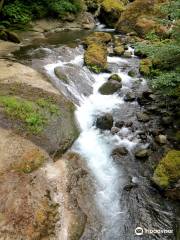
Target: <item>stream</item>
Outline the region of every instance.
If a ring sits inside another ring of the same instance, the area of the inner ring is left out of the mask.
[[[148,133],[145,139],[140,138],[140,132],[144,131],[148,132],[149,125],[139,123],[135,115],[142,110],[137,101],[128,102],[124,100],[125,95],[130,91],[139,94],[149,89],[145,80],[141,77],[138,71],[139,59],[134,55],[134,51],[130,46],[127,51],[131,52],[132,56],[131,58],[108,56],[109,73],[94,74],[88,70],[83,61],[84,50],[78,38],[82,39],[89,34],[89,31],[80,33],[71,33],[64,34],[64,38],[51,37],[48,42],[34,46],[26,47],[15,53],[15,57],[24,63],[46,74],[55,86],[76,104],[76,117],[80,127],[81,132],[79,137],[72,147],[72,150],[80,154],[83,158],[90,174],[93,180],[92,182],[93,186],[89,186],[90,192],[89,202],[83,203],[84,211],[93,211],[87,222],[85,230],[81,240],[137,240],[135,239],[152,240],[156,239],[165,240],[176,240],[176,218],[175,207],[168,201],[160,195],[156,189],[152,187],[150,182],[147,177],[149,173],[148,164],[135,159],[134,154],[135,150],[139,148],[148,148],[152,143],[152,138]],[[95,127],[97,117],[107,113],[111,113],[115,121],[124,121],[125,124],[116,135],[107,130],[103,131]],[[106,82],[110,76],[116,72],[122,79],[122,89],[118,92],[112,95],[101,95],[98,90],[102,84]],[[124,147],[128,150],[128,154],[122,157],[116,156],[112,156],[112,151],[117,147]],[[55,67],[59,67],[61,71],[68,77],[68,82],[60,81],[54,73]],[[134,234],[137,227],[143,228],[144,234],[142,235]],[[112,32],[112,29],[104,29],[104,25],[99,25],[97,30]],[[147,230],[168,230],[168,233],[158,232],[147,232]],[[131,70],[136,72],[135,77],[130,77],[127,73]],[[156,126],[156,118],[150,122],[152,127]]]

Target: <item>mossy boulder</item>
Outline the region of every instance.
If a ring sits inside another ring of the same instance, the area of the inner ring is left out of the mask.
[[[153,176],[153,180],[160,188],[165,189],[169,188],[171,185],[172,184],[178,181],[180,177],[180,151],[178,150],[170,150],[165,156],[159,163],[156,168]]]
[[[127,6],[125,10],[121,15],[121,16],[116,27],[118,31],[122,31],[126,33],[135,32],[140,36],[142,37],[146,35],[149,31],[154,31],[161,34],[162,31],[165,31],[159,20],[162,18],[162,14],[161,7],[166,0],[150,0],[146,1],[140,0],[136,0],[127,5]]]
[[[97,73],[99,73],[103,71],[107,70],[107,48],[102,44],[94,43],[89,45],[84,55],[84,61],[88,68],[94,72]]]
[[[142,59],[140,62],[139,70],[141,74],[146,76],[150,75],[151,70],[152,66],[152,61],[150,59],[146,58],[147,59]]]
[[[99,17],[101,21],[103,21],[106,25],[110,27],[114,27],[116,24],[121,14],[124,10],[125,9],[124,6],[123,1],[117,0],[103,0],[101,6],[100,13]]]
[[[112,41],[112,37],[111,34],[103,32],[95,32],[91,34],[85,39],[84,44],[88,46],[95,43],[98,44],[106,44]]]
[[[122,88],[122,83],[118,81],[114,80],[110,80],[105,83],[99,88],[99,92],[104,95],[110,95],[116,92],[120,89]]]

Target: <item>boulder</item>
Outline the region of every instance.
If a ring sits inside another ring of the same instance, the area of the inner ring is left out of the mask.
[[[127,51],[125,51],[123,55],[125,58],[131,58],[131,52]]]
[[[99,19],[103,22],[108,26],[110,27],[114,27],[116,24],[121,14],[121,13],[124,9],[124,5],[122,1],[116,0],[103,0],[101,6],[99,17]]]
[[[131,102],[135,100],[136,99],[135,94],[131,91],[130,91],[127,93],[126,94],[124,98],[124,101]]]
[[[155,139],[157,143],[162,144],[160,145],[166,144],[167,140],[167,136],[165,135],[159,134],[161,135],[156,136]]]
[[[145,113],[141,112],[140,112],[136,114],[138,121],[143,122],[148,122],[150,119],[149,115]]]
[[[135,153],[135,157],[137,158],[144,159],[142,158],[147,158],[149,155],[149,150],[147,149],[139,149],[141,150],[137,150]]]
[[[119,156],[120,157],[128,154],[128,150],[124,147],[118,147],[113,150],[111,155],[114,156]]]
[[[129,76],[131,77],[135,77],[136,73],[134,70],[130,70],[128,73]]]
[[[116,92],[120,89],[122,88],[122,83],[118,81],[114,80],[110,80],[105,83],[99,88],[99,92],[104,95],[110,95]]]
[[[160,188],[165,189],[169,188],[171,185],[171,184],[175,183],[179,180],[180,176],[180,151],[172,149],[173,150],[168,151],[166,155],[161,160],[157,166],[153,175],[153,180]]]
[[[113,125],[113,119],[112,115],[107,113],[107,114],[104,115],[97,118],[96,123],[96,127],[103,130],[111,130],[111,129]]]
[[[84,57],[84,61],[88,68],[94,72],[97,73],[99,73],[103,71],[107,70],[107,48],[102,44],[96,43],[92,43],[94,44],[90,44],[85,52]]]
[[[112,37],[111,34],[104,32],[95,32],[91,34],[85,39],[84,43],[87,47],[88,46],[95,43],[98,44],[107,44],[112,41]]]
[[[20,39],[16,33],[10,31],[6,31],[8,38],[9,41],[16,43],[20,43],[21,42]]]

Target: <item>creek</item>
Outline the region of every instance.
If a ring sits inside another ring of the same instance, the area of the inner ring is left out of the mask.
[[[55,86],[76,104],[76,117],[81,130],[80,135],[72,147],[72,150],[78,152],[83,158],[89,172],[93,180],[92,182],[93,186],[88,186],[91,191],[89,202],[83,203],[85,212],[87,208],[92,212],[81,240],[132,240],[136,239],[151,240],[157,239],[166,240],[176,240],[175,231],[176,217],[173,206],[159,194],[157,190],[153,188],[149,180],[150,171],[146,162],[142,162],[134,157],[134,153],[138,147],[145,148],[150,146],[152,142],[151,136],[148,133],[143,141],[140,137],[139,132],[148,132],[149,125],[140,123],[136,118],[136,114],[142,110],[137,101],[128,102],[123,99],[128,92],[139,94],[149,89],[145,80],[141,77],[138,70],[139,60],[134,54],[133,48],[129,47],[127,51],[131,52],[131,58],[108,56],[109,73],[94,74],[88,70],[83,61],[84,50],[78,38],[83,38],[90,33],[88,31],[81,33],[68,33],[58,40],[57,34],[45,43],[23,48],[19,51],[15,53],[15,57],[34,68],[45,73]],[[110,131],[102,131],[95,126],[97,117],[107,113],[111,113],[115,121],[124,121],[125,125],[120,130],[118,134],[114,134]],[[106,82],[112,73],[118,74],[122,79],[122,87],[120,91],[112,95],[101,95],[98,90],[102,84]],[[171,234],[158,233],[144,234],[141,237],[135,234],[136,227],[140,227],[144,229],[173,230]],[[121,157],[112,157],[112,150],[118,147],[125,147],[128,151],[128,155]],[[59,67],[62,73],[68,77],[68,82],[60,81],[57,77],[54,72],[55,67]],[[135,71],[135,76],[131,77],[127,74],[131,70]],[[97,31],[105,30],[102,25],[99,25]],[[156,118],[151,121],[152,126],[156,126]],[[133,123],[132,126],[128,126],[129,121]],[[112,28],[106,31],[112,32]]]

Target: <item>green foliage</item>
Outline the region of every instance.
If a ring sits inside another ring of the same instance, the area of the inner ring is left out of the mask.
[[[80,11],[81,11],[82,7],[82,3],[81,0],[41,0],[37,1],[33,0],[7,0],[4,5],[2,11],[0,18],[3,21],[7,21],[11,23],[12,24],[25,24],[29,23],[32,19],[36,19],[46,17],[56,17],[60,18],[69,13],[71,13],[75,14]]]
[[[145,39],[152,41],[159,41],[159,38],[155,32],[156,31],[151,31],[147,33],[145,37]]]
[[[36,134],[40,133],[48,122],[48,117],[47,113],[51,115],[54,114],[58,114],[59,112],[58,107],[50,102],[44,99],[38,99],[35,103],[31,101],[16,97],[12,96],[0,96],[0,106],[3,107],[6,114],[13,119],[16,119],[21,121],[24,123],[28,130],[34,134]]]

